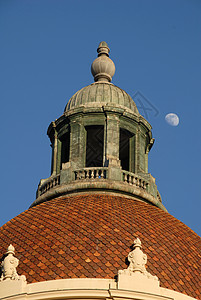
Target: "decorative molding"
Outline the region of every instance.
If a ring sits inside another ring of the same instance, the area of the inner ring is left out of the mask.
[[[32,207],[49,200],[65,195],[69,195],[73,194],[73,195],[85,192],[90,194],[94,192],[105,193],[107,190],[107,193],[118,194],[136,199],[146,202],[151,203],[161,209],[167,212],[167,210],[161,202],[160,198],[156,198],[144,189],[137,186],[133,184],[128,184],[128,182],[118,181],[114,181],[107,179],[100,180],[99,178],[94,178],[93,180],[89,179],[71,181],[70,183],[66,184],[61,184],[49,189],[40,195],[36,199],[31,205],[30,207]],[[46,182],[44,182],[44,189],[45,187]],[[131,174],[131,172],[128,173]]]
[[[196,300],[196,299],[181,293],[168,289],[159,287],[157,291],[152,284],[147,291],[146,285],[136,286],[131,286],[123,290],[114,279],[83,278],[74,278],[72,279],[65,279],[46,281],[29,284],[25,282],[17,281],[12,282],[11,280],[0,282],[0,299],[3,300],[46,300],[65,299],[69,300],[73,299],[82,300],[91,299],[108,300],[106,299],[115,300],[134,300],[132,299],[141,300]]]

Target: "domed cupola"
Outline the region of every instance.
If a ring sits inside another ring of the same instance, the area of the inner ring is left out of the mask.
[[[42,179],[39,184],[37,192],[37,198],[32,205],[35,205],[59,195],[81,192],[92,192],[99,191],[111,193],[128,195],[153,204],[165,210],[155,183],[155,180],[148,171],[148,154],[154,142],[151,131],[151,126],[139,113],[133,100],[125,91],[111,83],[112,78],[115,72],[115,66],[113,62],[109,57],[109,48],[106,42],[101,42],[97,48],[98,56],[93,62],[91,67],[91,71],[95,82],[83,88],[73,95],[66,105],[63,115],[58,119],[50,124],[48,132],[52,145],[52,169],[51,176],[47,179]]]
[[[70,299],[83,300],[90,299],[109,300],[140,300],[192,300],[201,299],[200,271],[201,267],[200,260],[201,241],[199,236],[184,224],[169,214],[162,204],[154,179],[148,171],[148,154],[154,142],[150,125],[138,112],[134,102],[128,94],[110,82],[115,70],[114,63],[108,58],[109,48],[104,41],[98,46],[98,58],[92,63],[92,72],[95,82],[76,93],[69,101],[63,115],[49,125],[48,134],[52,144],[52,169],[50,178],[40,180],[36,199],[30,208],[17,216],[0,228],[0,252],[2,257],[0,272],[0,300],[43,300]]]
[[[139,114],[137,107],[130,95],[128,95],[125,91],[111,83],[112,78],[115,72],[115,66],[113,62],[109,57],[110,50],[106,42],[101,42],[98,47],[97,51],[99,56],[93,62],[91,66],[91,71],[95,82],[90,85],[83,88],[74,94],[68,102],[65,108],[65,112],[82,106],[88,107],[92,106],[101,107],[107,105],[122,108],[133,113]]]

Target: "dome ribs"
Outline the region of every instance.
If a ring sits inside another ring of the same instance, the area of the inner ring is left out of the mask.
[[[72,109],[80,107],[87,104],[88,105],[91,103],[96,103],[96,107],[97,107],[100,102],[102,108],[103,103],[108,104],[112,103],[113,104],[119,105],[133,111],[133,113],[139,114],[137,107],[135,103],[129,94],[128,94],[123,90],[117,86],[107,82],[96,82],[94,83],[89,85],[81,89],[74,94],[69,100],[66,106],[64,111],[66,112]]]

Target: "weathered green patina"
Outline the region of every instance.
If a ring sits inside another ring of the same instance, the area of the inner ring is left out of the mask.
[[[97,51],[99,52],[98,62],[92,64],[92,73],[96,82],[78,91],[68,102],[65,108],[64,113],[60,118],[50,124],[47,132],[52,144],[52,175],[47,179],[40,181],[37,192],[37,198],[33,205],[38,203],[66,193],[94,192],[99,191],[111,193],[120,193],[144,201],[149,202],[165,210],[161,202],[161,198],[156,186],[155,180],[148,171],[148,154],[154,142],[152,137],[151,126],[139,113],[135,103],[127,93],[118,87],[109,82],[115,70],[113,64],[109,58],[109,49],[106,43],[101,42]],[[95,136],[89,137],[89,133],[93,135],[93,131]]]

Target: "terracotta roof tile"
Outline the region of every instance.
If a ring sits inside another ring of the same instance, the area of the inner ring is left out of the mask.
[[[106,278],[114,278],[118,270],[127,268],[125,261],[135,237],[141,238],[144,253],[148,255],[147,270],[152,274],[158,276],[161,286],[187,294],[198,299],[201,295],[201,285],[199,278],[201,271],[201,240],[192,230],[169,214],[149,204],[128,198],[100,194],[92,195],[84,195],[64,196],[38,205],[26,211],[13,219],[0,228],[0,251],[2,256],[11,242],[16,249],[16,255],[20,260],[17,273],[26,275],[28,283],[40,281],[67,278],[83,278],[87,277]]]

